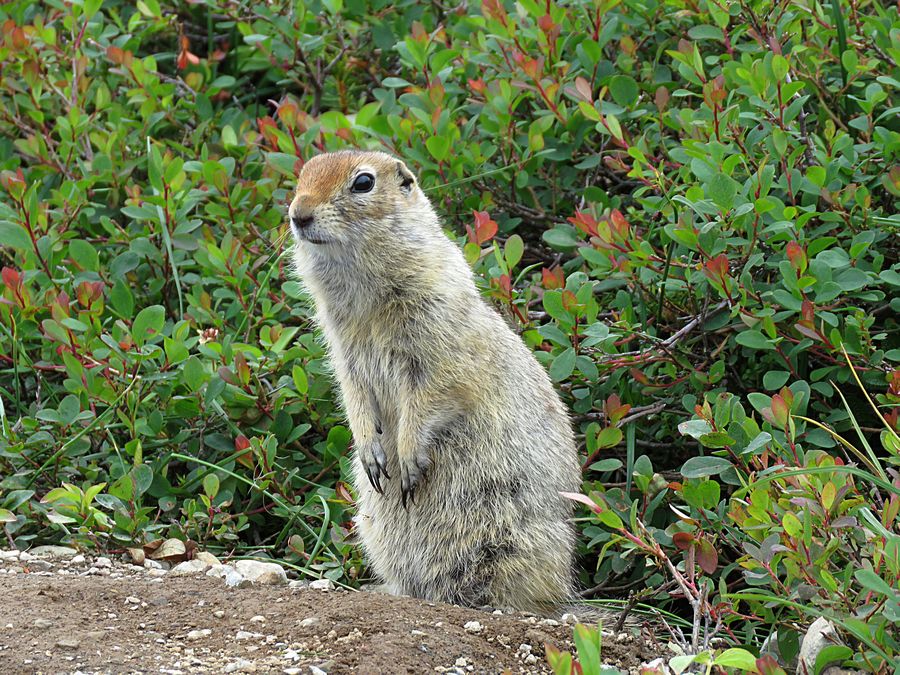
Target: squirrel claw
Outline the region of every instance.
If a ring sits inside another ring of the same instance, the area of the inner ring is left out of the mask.
[[[418,489],[426,477],[427,469],[430,464],[427,460],[419,460],[411,466],[401,465],[401,499],[404,509],[408,510],[409,503],[415,505],[415,496]]]
[[[386,468],[387,462],[386,456],[380,442],[376,439],[371,445],[360,448],[359,456],[364,470],[372,487],[380,494],[385,494],[381,483],[382,474],[387,479],[391,478]]]

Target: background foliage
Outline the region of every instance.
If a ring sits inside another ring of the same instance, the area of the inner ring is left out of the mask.
[[[516,324],[567,400],[582,440],[585,486],[601,514],[583,518],[583,585],[597,595],[626,595],[711,621],[711,631],[755,651],[779,624],[782,656],[793,653],[801,625],[822,612],[844,619],[854,665],[877,670],[898,654],[900,336],[898,67],[900,27],[896,10],[877,0],[521,1],[460,5],[418,2],[116,2],[7,2],[0,10],[0,422],[0,517],[10,544],[67,540],[111,550],[167,536],[195,539],[209,549],[241,553],[268,551],[305,571],[353,584],[366,570],[349,539],[353,491],[345,485],[350,436],[334,403],[324,352],[310,327],[308,303],[286,267],[284,214],[296,171],[312,153],[351,146],[385,148],[409,161],[465,251],[484,293]]]

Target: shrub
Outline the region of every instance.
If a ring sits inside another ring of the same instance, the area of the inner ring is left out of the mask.
[[[349,434],[335,405],[323,350],[310,325],[308,302],[284,264],[284,212],[294,176],[304,160],[316,152],[350,146],[384,148],[410,161],[471,262],[483,291],[516,324],[567,400],[582,439],[586,490],[611,487],[617,510],[631,505],[657,536],[683,522],[670,502],[714,510],[733,496],[738,475],[757,481],[760,461],[798,468],[851,464],[832,433],[794,416],[813,418],[842,435],[858,425],[872,447],[877,419],[861,402],[848,361],[879,402],[887,429],[898,427],[898,201],[900,189],[895,93],[900,53],[897,16],[875,0],[824,3],[701,0],[697,3],[601,0],[554,3],[484,1],[468,10],[421,2],[220,3],[15,2],[0,7],[0,233],[3,287],[0,302],[0,518],[12,543],[65,539],[115,549],[137,541],[177,535],[229,550],[265,549],[309,572],[352,581],[366,570],[347,537],[353,496],[346,484]],[[583,519],[585,584],[602,594],[612,585],[653,586],[660,578],[625,549],[609,547],[609,531]],[[859,498],[874,514],[884,507],[845,474],[826,480],[814,471],[807,483],[768,482],[741,486],[744,495],[769,494],[769,518],[784,520],[786,494],[815,500],[828,483],[844,489],[831,506]],[[735,521],[727,531],[737,552],[762,543]],[[665,489],[684,462],[711,472]],[[761,431],[788,407],[794,428]],[[700,535],[686,550],[709,557]]]

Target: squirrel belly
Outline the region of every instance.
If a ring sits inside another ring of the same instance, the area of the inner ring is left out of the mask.
[[[575,542],[571,505],[558,492],[579,490],[580,470],[569,417],[543,368],[504,319],[481,298],[462,252],[442,231],[438,217],[408,168],[393,156],[373,152],[342,152],[317,156],[304,165],[290,210],[296,271],[313,298],[354,440],[353,479],[358,494],[356,528],[368,563],[390,592],[457,604],[541,611],[573,599],[572,561]]]

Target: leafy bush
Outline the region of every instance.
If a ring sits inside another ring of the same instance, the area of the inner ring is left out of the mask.
[[[830,523],[862,508],[889,516],[893,489],[866,490],[846,467],[895,483],[894,447],[848,457],[833,434],[797,416],[814,419],[841,435],[859,426],[868,445],[898,427],[900,134],[894,101],[900,51],[897,15],[877,1],[827,2],[574,0],[563,4],[487,0],[466,10],[423,1],[124,3],[117,0],[33,3],[15,0],[0,7],[0,232],[3,283],[0,304],[0,515],[9,539],[21,547],[40,540],[78,541],[114,550],[139,541],[177,535],[231,551],[267,550],[306,571],[352,582],[366,571],[348,536],[353,496],[346,483],[349,435],[334,401],[323,350],[310,325],[308,303],[284,262],[284,213],[296,171],[315,152],[351,146],[386,148],[410,162],[463,248],[485,292],[515,323],[564,395],[582,437],[585,490],[602,490],[623,514],[630,505],[664,548],[677,539],[694,562],[718,566],[731,591],[797,574],[789,561],[772,577],[744,544],[768,556],[765,541],[794,509],[835,489],[827,517],[794,518],[857,548],[816,551],[816,589],[831,588],[824,569],[847,597],[828,597],[819,611],[846,611],[872,578],[834,576],[832,563],[868,560],[881,576],[885,557],[860,514],[848,531]],[[653,588],[660,574],[590,519],[583,519],[585,585],[604,595],[612,587]],[[737,522],[719,508],[766,494],[769,505]],[[715,512],[717,529],[684,529],[683,513],[667,507]],[[797,608],[767,609],[758,600],[759,626],[804,617]],[[881,406],[884,424],[865,406],[848,361]],[[759,474],[784,466],[811,472],[805,480]],[[756,630],[728,638],[758,649]],[[749,578],[739,575],[734,555],[747,555]],[[894,537],[896,515],[880,524]]]

